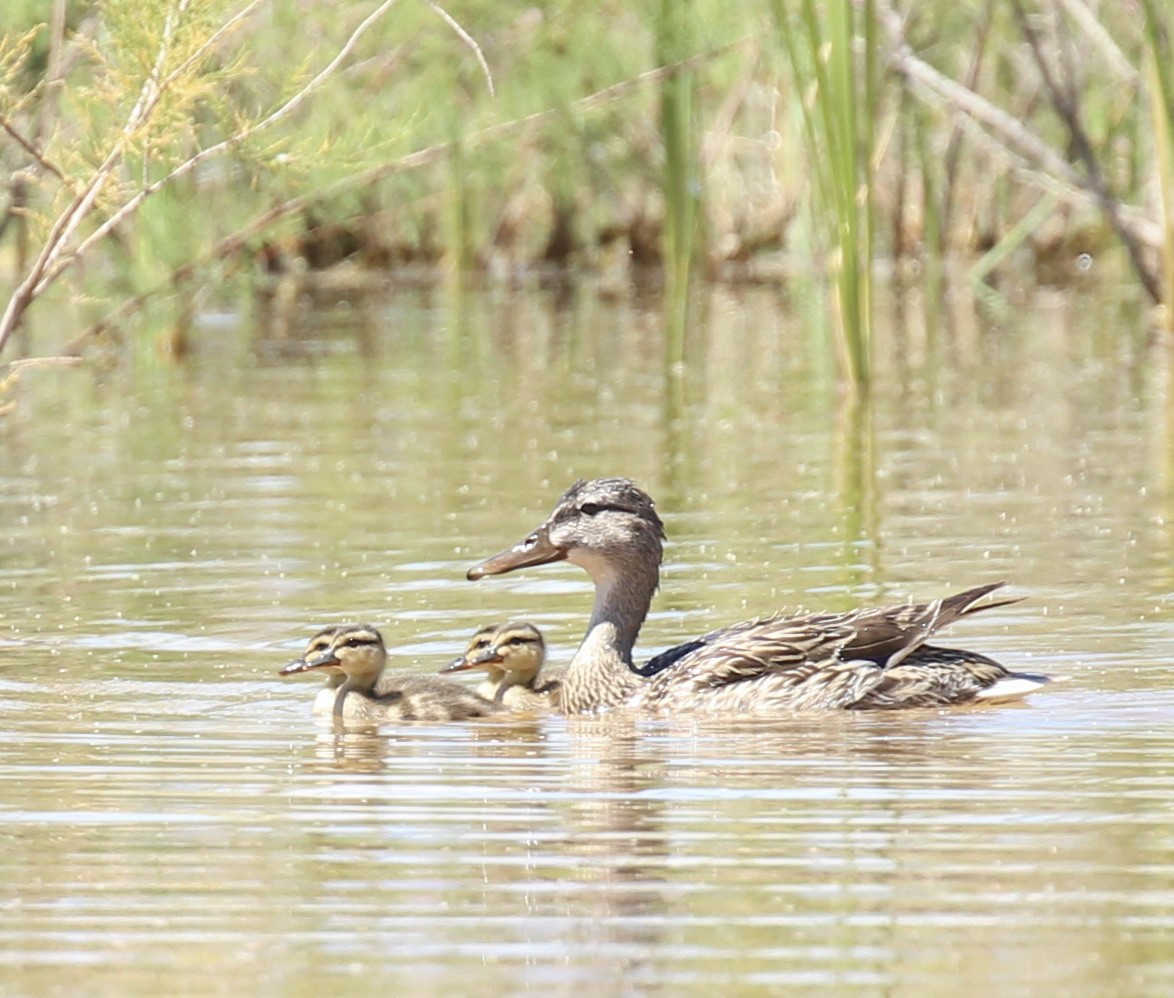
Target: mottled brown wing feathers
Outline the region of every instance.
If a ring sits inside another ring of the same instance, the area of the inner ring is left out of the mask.
[[[976,606],[977,601],[1005,584],[1000,581],[927,603],[858,610],[847,613],[773,617],[742,622],[666,652],[659,671],[643,673],[651,677],[649,693],[654,697],[673,688],[673,696],[707,692],[712,694],[724,687],[762,680],[801,707],[811,694],[812,703],[855,702],[846,698],[889,686],[894,700],[903,692],[921,692],[920,683],[926,682],[926,702],[937,702],[936,679],[926,679],[914,668],[897,672],[902,662],[914,657],[933,633],[970,614],[1019,601],[1013,598]],[[888,684],[883,677],[896,673]]]

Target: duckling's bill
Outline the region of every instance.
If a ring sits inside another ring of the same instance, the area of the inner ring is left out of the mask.
[[[500,651],[490,648],[469,657],[462,656],[455,659],[439,671],[443,674],[476,669],[503,662],[503,657]]]
[[[332,650],[327,651],[308,659],[304,658],[294,659],[279,671],[278,675],[283,676],[293,675],[315,670],[337,667],[339,664],[339,660]]]

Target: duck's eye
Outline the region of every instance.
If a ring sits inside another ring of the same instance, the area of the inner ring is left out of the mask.
[[[607,508],[607,507],[594,503],[585,503],[579,507],[580,512],[585,515],[593,517]]]

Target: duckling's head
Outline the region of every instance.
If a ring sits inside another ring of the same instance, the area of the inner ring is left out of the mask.
[[[442,673],[479,669],[499,674],[508,681],[507,685],[531,685],[544,663],[545,649],[542,633],[532,624],[521,622],[510,623],[483,626],[473,635],[464,654],[442,669]]]
[[[277,674],[284,676],[299,674],[308,671],[307,663],[318,658],[329,649],[342,625],[333,625],[322,629],[311,638],[301,656],[286,664]],[[328,674],[328,682],[332,685],[340,685],[345,677],[341,670],[333,666],[317,667]]]
[[[577,481],[560,499],[546,520],[534,531],[514,546],[477,564],[468,570],[467,577],[471,580],[565,559],[580,565],[598,580],[610,574],[614,564],[637,560],[659,567],[665,535],[663,525],[648,494],[627,478],[602,478]]]
[[[386,649],[380,632],[369,624],[350,624],[325,629],[312,639],[303,658],[292,662],[280,671],[281,676],[321,670],[329,671],[336,670],[350,679],[354,688],[367,689],[374,685],[384,667],[386,660]]]

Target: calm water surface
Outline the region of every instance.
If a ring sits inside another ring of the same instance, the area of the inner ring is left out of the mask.
[[[909,302],[881,337],[882,384],[865,407],[839,401],[808,316],[769,293],[711,294],[701,307],[684,366],[666,364],[658,318],[628,302],[537,293],[473,296],[461,310],[420,292],[313,316],[287,342],[263,342],[247,320],[208,319],[190,362],[100,375],[89,369],[26,373],[14,412],[0,421],[0,994],[731,994],[818,990],[868,994],[1174,994],[1174,457],[1163,356],[1145,345],[1145,316],[1116,303],[1042,292],[999,324],[960,309],[927,323]],[[528,532],[575,477],[616,473],[634,476],[655,495],[671,534],[663,586],[641,640],[647,653],[721,624],[789,605],[836,609],[1007,579],[1025,600],[960,626],[953,638],[1019,667],[1072,677],[1026,706],[885,715],[799,715],[752,722],[527,719],[335,733],[309,716],[316,685],[274,676],[319,625],[363,617],[383,627],[397,668],[435,671],[482,621],[524,615],[545,627],[554,662],[569,660],[587,616],[590,584],[574,567],[553,566],[470,585],[463,569]]]

